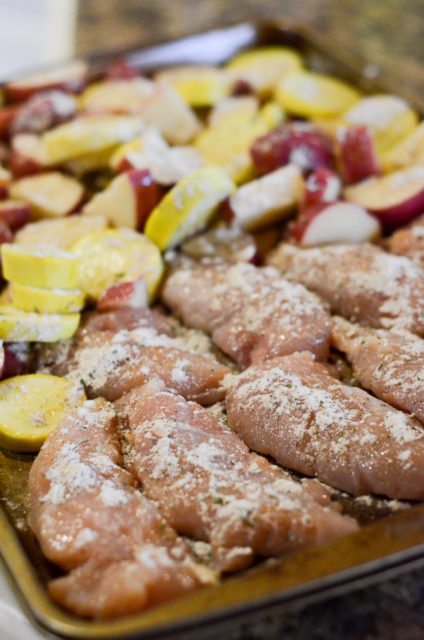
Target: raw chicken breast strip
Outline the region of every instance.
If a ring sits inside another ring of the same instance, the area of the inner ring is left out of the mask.
[[[304,474],[318,477],[321,481],[355,495],[370,493],[386,495],[391,498],[424,500],[424,429],[417,420],[395,409],[361,389],[344,384],[330,374],[326,365],[315,362],[311,353],[303,352],[280,358],[250,368],[240,375],[226,397],[226,406],[229,426],[239,434],[251,449],[271,456],[281,464]]]
[[[339,350],[345,353],[352,366],[354,374],[363,387],[373,392],[376,396],[401,410],[412,413],[424,424],[424,340],[405,330],[395,330],[373,329],[348,322],[342,318],[335,316],[332,337],[332,344]]]
[[[163,383],[158,380],[132,391],[115,403],[122,428],[131,450],[131,467],[138,476],[148,497],[157,501],[165,518],[179,532],[211,543],[215,563],[222,571],[234,571],[249,565],[255,556],[274,556],[351,532],[358,528],[355,521],[338,513],[336,505],[332,504],[327,490],[313,481],[298,482],[261,456],[249,452],[248,448],[236,434],[221,424],[218,418],[197,404],[164,390]]]
[[[388,254],[378,247],[369,244],[357,245],[336,245],[311,249],[299,249],[288,244],[282,244],[268,257],[268,262],[279,269],[288,278],[300,282],[317,293],[329,302],[334,312],[352,321],[373,327],[406,329],[420,336],[424,336],[424,272],[407,258]]]
[[[424,215],[422,215],[407,226],[399,229],[388,239],[387,245],[390,252],[398,255],[402,255],[407,257],[420,267],[424,269]]]
[[[154,504],[133,487],[134,479],[121,465],[120,445],[117,434],[116,415],[112,405],[101,399],[85,402],[78,410],[68,415],[47,439],[33,465],[29,476],[30,506],[29,523],[47,557],[70,573],[49,583],[49,592],[58,602],[78,615],[105,618],[130,614],[211,582],[214,576],[209,569],[194,562],[185,545],[167,524]]]
[[[162,324],[166,317],[151,313],[135,323],[128,322],[131,329],[119,329],[120,323],[113,314],[101,314],[91,316],[83,325],[73,340],[65,358],[51,366],[48,370],[53,374],[67,377],[77,382],[82,382],[89,397],[101,396],[113,401],[134,387],[146,383],[152,376],[159,376],[170,390],[174,390],[187,398],[205,404],[211,404],[224,398],[225,391],[222,382],[229,369],[212,358],[189,351],[183,339],[170,337],[171,330],[168,323]]]
[[[240,263],[232,266],[220,264],[211,266],[195,264],[181,268],[170,275],[163,288],[162,299],[176,315],[180,317],[186,325],[206,331],[221,349],[243,367],[277,356],[300,350],[310,350],[319,359],[325,360],[328,355],[331,319],[322,302],[301,285],[290,282],[281,277],[275,269],[259,268],[247,263]]]

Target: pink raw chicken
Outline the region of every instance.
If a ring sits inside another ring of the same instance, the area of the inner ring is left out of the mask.
[[[391,498],[424,500],[424,429],[417,420],[395,409],[361,389],[344,384],[330,374],[326,365],[314,361],[312,354],[304,352],[276,359],[249,369],[242,374],[225,399],[229,426],[237,432],[251,449],[272,456],[281,464],[310,476],[317,476],[321,481],[355,495],[369,493],[382,494]]]
[[[424,337],[424,272],[407,258],[388,254],[378,247],[370,244],[354,245],[337,245],[311,249],[299,249],[287,244],[282,244],[268,257],[268,262],[279,269],[287,278],[300,282],[329,302],[334,312],[352,321],[375,327],[405,329]]]
[[[161,381],[152,381],[143,387],[133,390],[115,404],[125,437],[132,449],[132,466],[142,483],[147,496],[157,501],[165,518],[180,533],[211,542],[214,562],[223,571],[234,571],[249,565],[255,556],[273,556],[314,543],[321,542],[353,531],[358,527],[353,520],[340,514],[326,490],[314,481],[298,482],[262,457],[251,453],[239,437],[220,422],[218,418],[197,404],[165,391]]]
[[[200,355],[188,350],[181,338],[170,338],[171,329],[164,316],[146,309],[136,315],[128,310],[103,314],[94,314],[85,321],[73,341],[69,351],[65,358],[51,367],[51,372],[81,382],[90,397],[102,396],[111,401],[115,400],[131,389],[148,381],[151,377],[158,376],[163,379],[167,387],[190,399],[206,404],[210,404],[222,399],[225,393],[222,381],[229,370],[212,358]],[[124,319],[129,329],[119,329]]]
[[[322,302],[302,286],[285,280],[274,269],[258,268],[246,263],[240,263],[232,266],[224,265],[194,265],[177,270],[168,278],[163,290],[163,301],[189,326],[200,329],[210,334],[217,345],[243,367],[277,356],[300,350],[310,350],[319,359],[326,359],[328,354],[331,319]]]
[[[163,519],[155,505],[134,488],[134,478],[121,467],[120,445],[116,427],[116,415],[112,405],[101,399],[85,402],[82,407],[67,416],[48,438],[32,467],[29,478],[30,504],[29,523],[47,557],[70,573],[49,582],[49,591],[58,602],[78,615],[105,618],[130,614],[211,582],[214,578],[211,570],[194,562],[185,545]]]
[[[351,323],[341,318],[335,317],[332,335],[332,343],[338,350],[343,351],[353,368],[353,373],[363,387],[370,390],[379,398],[400,409],[414,414],[424,424],[424,340],[405,330],[396,330],[372,329]]]
[[[411,224],[396,231],[388,240],[388,248],[392,253],[405,256],[409,258],[420,267],[424,269],[424,215],[422,215]]]

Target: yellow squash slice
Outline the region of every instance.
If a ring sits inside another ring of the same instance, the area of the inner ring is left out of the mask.
[[[48,244],[30,245],[10,243],[2,245],[1,250],[3,277],[8,281],[30,286],[45,288],[78,289],[78,255]]]
[[[360,95],[355,89],[343,82],[330,76],[323,75],[307,71],[297,71],[285,75],[279,83],[274,96],[288,112],[303,117],[320,117],[337,116],[351,107],[359,100]]]
[[[300,55],[295,51],[289,48],[277,46],[270,46],[251,50],[238,55],[227,65],[226,69],[233,82],[242,81],[246,82],[254,88],[254,90],[262,96],[269,94],[275,87],[277,83],[286,73],[302,69],[303,64]]]
[[[204,167],[193,172],[179,182],[161,201],[149,216],[145,228],[146,235],[162,250],[176,246],[187,237],[204,226],[210,220],[218,205],[235,190],[235,186],[224,170],[218,167]]]
[[[24,285],[16,283],[11,283],[12,297],[14,306],[24,311],[39,313],[54,313],[62,314],[75,313],[81,311],[84,306],[84,293],[79,290],[53,289],[46,289]]]
[[[205,107],[214,105],[228,94],[229,90],[229,78],[223,70],[215,67],[193,66],[184,66],[160,72],[156,77],[157,82],[166,82],[172,85],[186,103],[193,107]]]
[[[87,235],[81,238],[72,246],[72,250],[80,257],[79,276],[79,287],[90,299],[97,300],[108,287],[118,283],[132,281],[142,276],[146,279],[150,299],[152,300],[158,286],[163,273],[163,263],[160,252],[156,245],[144,235],[127,228],[109,229]]]
[[[50,432],[54,430],[68,411],[82,404],[85,398],[81,390],[68,380],[56,376],[41,374],[29,374],[10,378],[0,382],[0,446],[19,452],[37,452]]]
[[[76,331],[79,325],[80,319],[80,313],[57,314],[25,312],[18,309],[15,306],[3,303],[0,307],[0,338],[6,341],[29,342],[54,342],[70,338]]]

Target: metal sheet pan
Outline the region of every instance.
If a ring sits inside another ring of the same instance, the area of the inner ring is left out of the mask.
[[[124,638],[156,639],[214,637],[236,624],[242,618],[244,624],[288,607],[293,608],[359,587],[424,565],[424,505],[416,505],[389,516],[387,505],[375,499],[367,508],[346,504],[365,525],[359,532],[328,544],[313,547],[278,560],[267,561],[211,587],[134,616],[107,622],[88,621],[69,614],[54,603],[47,593],[46,584],[58,571],[45,559],[26,523],[26,483],[33,456],[0,451],[0,550],[5,564],[11,574],[25,610],[44,629],[67,638],[119,639]],[[302,52],[309,67],[345,78],[365,91],[396,90],[387,78],[379,78],[377,72],[361,61],[344,59],[342,52],[329,50],[322,37],[300,26],[285,21],[259,25],[244,23],[135,51],[120,53],[127,61],[147,71],[181,63],[220,64],[242,49],[261,44],[282,44],[294,47]],[[93,77],[107,64],[107,57],[101,56],[90,61]],[[412,92],[406,97],[419,111],[424,112],[424,97]]]

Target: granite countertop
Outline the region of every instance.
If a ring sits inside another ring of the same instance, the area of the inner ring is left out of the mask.
[[[404,87],[422,93],[424,88],[424,3],[419,0],[337,0],[331,1],[297,0],[240,1],[232,0],[120,0],[85,0],[79,3],[79,17],[77,33],[77,54],[82,55],[142,46],[187,34],[248,19],[267,19],[290,17],[312,26],[327,35],[330,42],[379,67],[395,81],[401,94]],[[407,573],[402,577],[304,608],[274,615],[256,625],[238,625],[225,635],[225,640],[330,640],[422,640],[424,636],[424,569]]]

